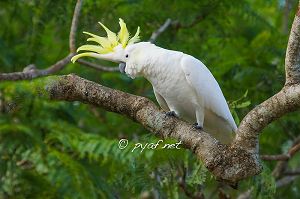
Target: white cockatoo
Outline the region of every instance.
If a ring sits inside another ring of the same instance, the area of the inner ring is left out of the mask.
[[[97,45],[83,45],[76,51],[89,51],[77,55],[72,58],[72,63],[82,57],[87,56],[119,63],[119,68],[122,73],[126,73],[129,77],[134,78],[138,76],[143,76],[152,84],[154,93],[161,108],[165,110],[169,116],[175,116],[194,124],[195,128],[203,129],[223,143],[229,143],[231,140],[237,127],[221,90],[217,82],[209,70],[202,62],[190,55],[178,51],[168,50],[157,46],[149,42],[139,42],[139,26],[134,36],[130,38],[126,25],[122,19],[119,20],[120,30],[117,35],[111,31],[101,23],[100,24],[107,33],[107,37],[101,37],[87,32],[83,32],[91,36],[87,41],[92,41],[97,43]]]

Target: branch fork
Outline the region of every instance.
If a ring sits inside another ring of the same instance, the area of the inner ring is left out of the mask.
[[[191,128],[189,124],[176,118],[166,117],[162,111],[148,99],[108,88],[81,78],[75,75],[61,76],[49,89],[52,99],[58,100],[79,101],[101,107],[108,111],[115,112],[124,115],[141,124],[150,131],[163,138],[173,138],[182,141],[186,148],[192,150],[211,172],[220,180],[229,183],[235,183],[250,176],[256,175],[261,172],[262,168],[259,157],[259,150],[258,137],[263,128],[273,121],[290,112],[299,109],[300,104],[300,19],[298,13],[295,17],[288,44],[286,58],[286,83],[282,90],[259,105],[249,112],[242,121],[237,131],[236,137],[231,144],[227,146],[222,144],[205,132]],[[169,23],[168,19],[160,29],[163,30]],[[90,94],[87,96],[82,92],[88,90]],[[158,31],[155,35],[161,31]]]
[[[299,109],[300,105],[300,9],[298,9],[292,26],[287,48],[285,62],[286,82],[281,91],[276,94],[257,106],[246,115],[238,128],[236,136],[231,145],[224,145],[222,144],[205,132],[192,128],[190,124],[173,117],[168,117],[152,102],[146,98],[134,95],[106,87],[84,79],[72,74],[58,77],[47,86],[47,90],[52,100],[79,101],[103,108],[108,111],[115,112],[126,116],[139,123],[151,132],[163,138],[173,138],[182,141],[186,148],[190,149],[219,180],[233,184],[243,179],[257,174],[261,172],[262,168],[259,157],[259,150],[258,137],[260,133],[268,124],[286,114]],[[70,33],[70,53],[64,58],[48,68],[43,70],[39,70],[32,65],[25,68],[23,72],[9,73],[4,73],[0,74],[0,80],[10,80],[31,79],[40,76],[48,75],[58,71],[65,67],[70,61],[71,57],[75,55],[75,37],[82,0],[77,0]],[[171,24],[171,20],[168,19],[157,31],[152,34],[150,41],[152,42]],[[80,63],[97,69],[99,66],[80,59]],[[107,71],[114,71],[114,69],[109,69],[101,67]],[[298,147],[294,152],[299,151]]]

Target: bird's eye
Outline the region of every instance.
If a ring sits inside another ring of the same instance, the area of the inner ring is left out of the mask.
[[[125,57],[128,58],[129,56],[127,53]]]

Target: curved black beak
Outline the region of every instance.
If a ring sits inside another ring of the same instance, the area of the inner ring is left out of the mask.
[[[121,73],[125,73],[126,63],[124,62],[120,62],[119,67],[119,69]]]

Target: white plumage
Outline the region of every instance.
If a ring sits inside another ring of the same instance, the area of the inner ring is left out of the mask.
[[[121,44],[115,46],[111,52],[103,54],[93,47],[86,45],[78,48],[93,51],[73,56],[72,61],[84,56],[88,56],[120,63],[120,71],[125,72],[129,76],[133,78],[137,76],[142,76],[151,82],[157,101],[164,110],[169,111],[174,111],[177,116],[193,124],[197,122],[197,126],[202,128],[219,140],[224,143],[230,142],[237,127],[231,114],[225,99],[217,82],[211,73],[203,63],[197,59],[181,52],[164,49],[148,42],[141,42],[133,44],[129,44],[125,47]]]
[[[233,135],[232,133],[236,131],[237,127],[231,114],[225,99],[217,82],[211,73],[203,63],[197,59],[181,52],[163,49],[147,42],[141,42],[127,47],[124,54],[128,55],[128,59],[124,60],[126,64],[125,72],[133,78],[136,76],[143,76],[150,81],[153,87],[154,93],[158,102],[163,109],[167,111],[173,111],[181,118],[192,123],[197,122],[207,132],[211,134],[222,142],[226,143],[230,142]]]

